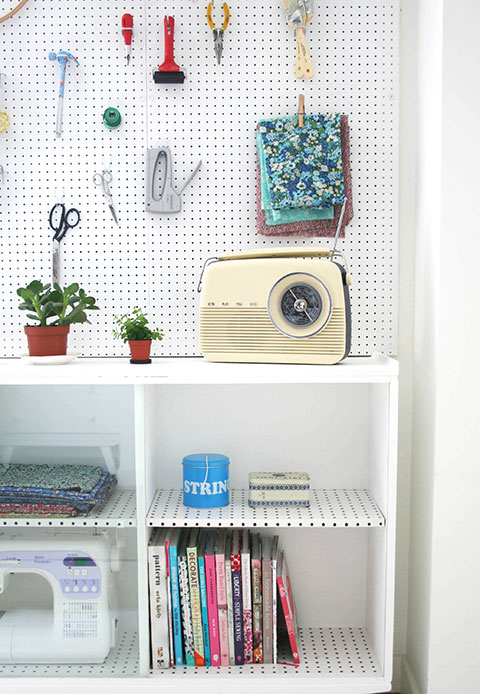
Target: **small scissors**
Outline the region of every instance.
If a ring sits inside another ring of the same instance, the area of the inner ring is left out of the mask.
[[[113,219],[118,226],[118,221],[113,205],[113,201],[110,188],[110,184],[113,179],[113,174],[108,170],[106,169],[99,173],[94,174],[93,179],[94,184],[98,186],[102,186],[103,194],[106,198],[107,204],[111,212]]]
[[[60,243],[68,230],[77,226],[80,221],[80,214],[78,210],[74,208],[66,209],[64,203],[56,203],[50,211],[49,222],[51,228],[54,232],[52,243],[52,283],[59,283],[60,273]]]

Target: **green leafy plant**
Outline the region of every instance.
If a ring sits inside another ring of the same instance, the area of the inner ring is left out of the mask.
[[[38,322],[41,327],[60,325],[69,325],[75,323],[90,323],[85,311],[100,310],[95,304],[95,299],[87,294],[76,282],[62,289],[57,283],[52,284],[44,284],[40,281],[33,281],[25,288],[18,288],[17,293],[22,300],[18,308],[23,311],[28,311],[27,318]]]
[[[163,334],[162,330],[152,329],[148,326],[148,318],[140,308],[134,307],[131,313],[113,317],[118,329],[114,328],[113,333],[114,337],[122,339],[125,344],[128,341],[132,341],[163,340]]]

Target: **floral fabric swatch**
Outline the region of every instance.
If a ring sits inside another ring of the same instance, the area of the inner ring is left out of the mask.
[[[298,126],[298,117],[286,117],[260,121],[259,126],[267,175],[267,181],[272,209],[280,209],[302,207],[311,207],[324,208],[344,202],[344,188],[340,123],[341,114],[304,116],[304,127]]]

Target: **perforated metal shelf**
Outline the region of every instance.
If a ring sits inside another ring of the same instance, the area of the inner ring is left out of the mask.
[[[147,516],[147,526],[193,526],[270,527],[377,527],[385,525],[385,518],[369,492],[361,489],[334,489],[330,490],[313,490],[310,494],[310,507],[264,507],[250,508],[248,504],[248,490],[231,490],[229,506],[216,509],[195,509],[184,506],[182,500],[182,492],[178,490],[157,490]]]
[[[358,677],[365,678],[382,678],[383,674],[369,641],[367,633],[363,628],[305,628],[299,630],[299,643],[300,667],[285,664],[269,665],[254,665],[210,668],[202,667],[177,667],[153,672],[154,677],[165,679],[172,677],[186,679],[191,677],[197,679],[223,677],[230,679],[234,677],[285,676],[294,678],[317,677],[333,679]],[[279,660],[287,660],[279,649]]]
[[[11,518],[0,518],[0,527],[126,527],[136,527],[136,511],[135,490],[129,489],[116,489],[105,502],[88,517],[59,518],[39,517]]]
[[[104,663],[98,664],[0,664],[0,678],[9,677],[21,677],[28,678],[47,677],[52,678],[75,677],[103,678],[108,677],[131,677],[139,674],[138,657],[138,632],[130,628],[123,628],[121,624],[117,638],[117,646],[111,650]]]

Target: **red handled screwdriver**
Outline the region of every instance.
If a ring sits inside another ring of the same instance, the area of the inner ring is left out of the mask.
[[[125,54],[127,65],[129,65],[131,54],[131,46],[133,34],[133,19],[132,15],[127,13],[122,16],[121,24],[122,26],[122,33],[124,38],[125,46]]]

